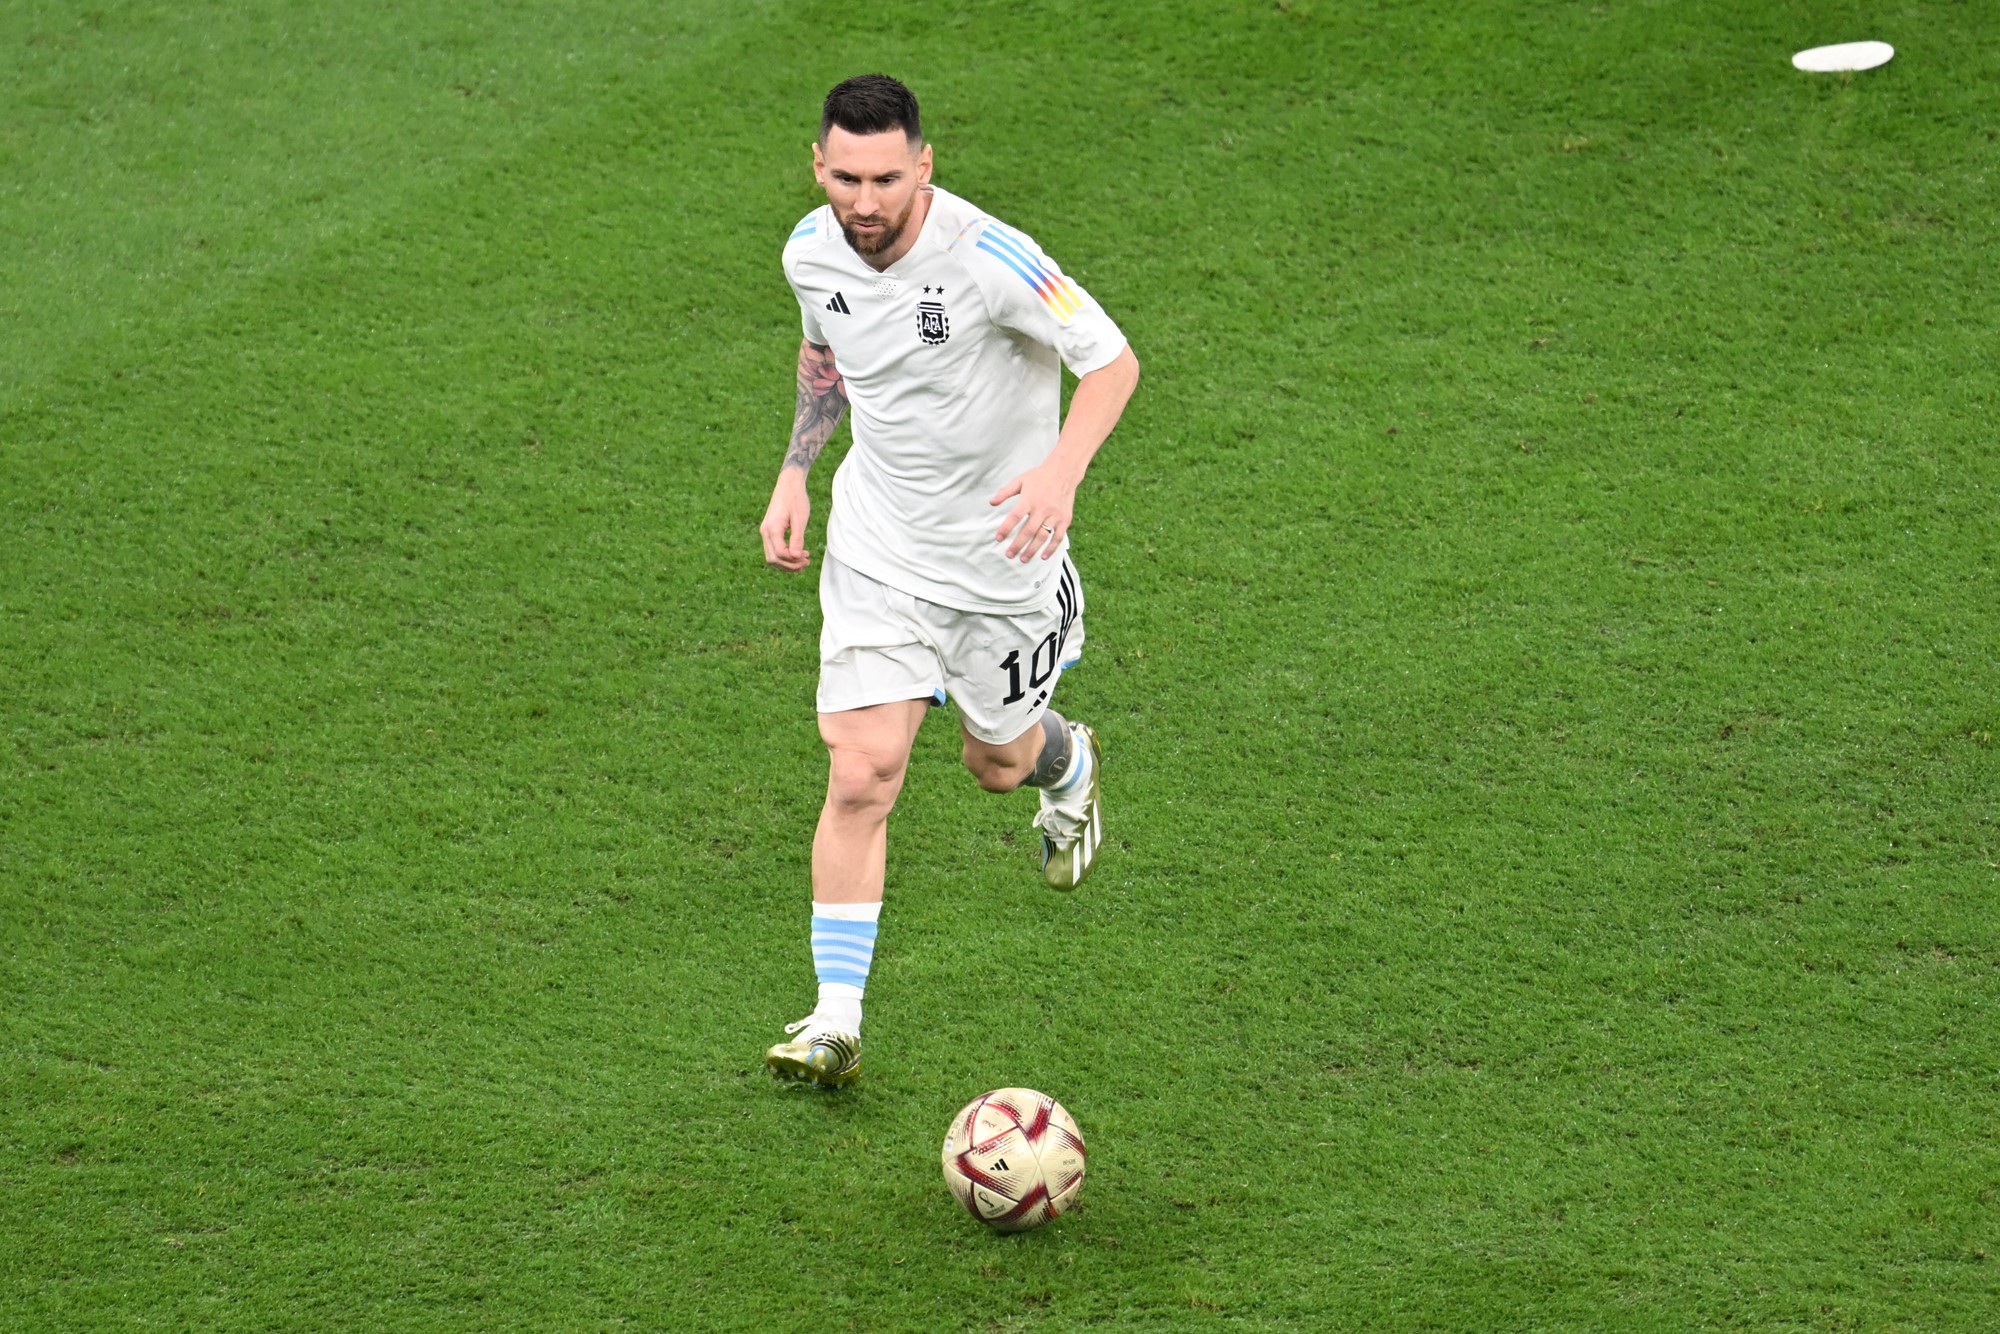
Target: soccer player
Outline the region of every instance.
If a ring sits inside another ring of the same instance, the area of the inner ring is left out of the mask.
[[[859,1076],[862,1002],[884,890],[886,827],[926,710],[951,698],[958,707],[965,765],[986,791],[1038,788],[1043,878],[1067,890],[1089,874],[1102,837],[1101,752],[1092,729],[1049,708],[1058,678],[1082,653],[1084,597],[1067,546],[1077,485],[1135,389],[1140,368],[1117,325],[1030,238],[932,183],[933,151],[922,139],[917,101],[906,86],[881,74],[845,80],[827,95],[812,165],[828,201],[795,225],[782,260],[803,316],[792,439],[760,530],[767,562],[789,572],[807,569],[808,469],[851,407],[853,444],[835,475],[820,586],[823,619],[817,710],[830,761],[828,791],[813,842],[811,945],[819,984],[817,1005],[765,1058],[774,1074],[839,1087]],[[1066,420],[1060,414],[1062,366],[1080,378]]]

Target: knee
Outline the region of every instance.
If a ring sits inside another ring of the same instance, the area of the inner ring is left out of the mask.
[[[902,762],[866,751],[842,748],[831,752],[828,794],[828,803],[848,813],[886,815],[893,806],[901,786],[905,767]]]
[[[963,763],[972,774],[980,787],[990,792],[1009,792],[1019,788],[1029,775],[1031,767],[1012,762],[1005,756],[986,744],[967,735],[964,740],[962,752]]]

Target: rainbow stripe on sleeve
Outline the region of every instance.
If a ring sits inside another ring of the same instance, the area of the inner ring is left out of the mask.
[[[994,256],[1014,271],[1042,300],[1060,324],[1067,325],[1082,308],[1082,299],[1077,290],[1062,273],[1024,238],[995,222],[988,221],[975,247]]]

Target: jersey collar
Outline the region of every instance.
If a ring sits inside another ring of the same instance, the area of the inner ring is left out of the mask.
[[[926,243],[938,213],[941,192],[931,185],[926,185],[919,188],[927,197],[925,216],[909,249],[893,264],[886,269],[877,270],[856,252],[855,257],[870,272],[889,277],[900,276],[899,271],[909,264]]]

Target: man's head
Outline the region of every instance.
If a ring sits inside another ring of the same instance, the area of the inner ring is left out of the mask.
[[[930,182],[932,150],[923,142],[917,100],[907,87],[886,75],[857,76],[836,86],[825,99],[819,141],[813,146],[815,175],[827,194],[849,246],[870,260],[896,249],[912,216],[920,188]]]

